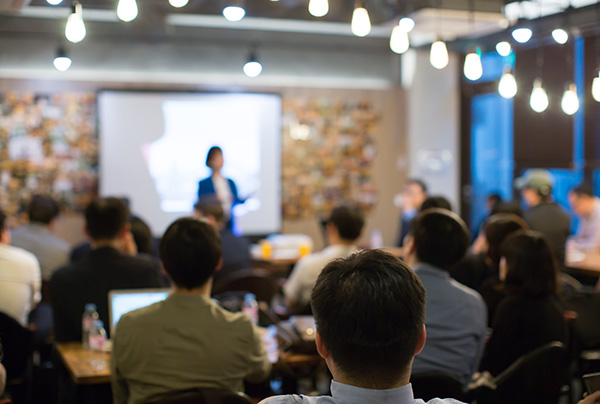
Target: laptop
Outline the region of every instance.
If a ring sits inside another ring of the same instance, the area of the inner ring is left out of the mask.
[[[110,329],[110,335],[113,336],[117,324],[123,314],[152,304],[166,299],[171,289],[165,288],[163,289],[141,289],[113,290],[109,291],[108,298]]]

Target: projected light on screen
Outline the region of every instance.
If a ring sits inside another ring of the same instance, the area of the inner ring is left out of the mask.
[[[205,162],[209,147],[218,146],[223,150],[224,164],[222,175],[233,180],[237,186],[239,198],[246,202],[235,206],[233,211],[237,228],[244,234],[262,234],[280,231],[281,222],[280,168],[281,110],[280,96],[265,94],[230,94],[123,92],[103,91],[98,96],[100,139],[100,195],[126,196],[131,200],[132,211],[148,222],[156,235],[160,235],[173,220],[190,214],[198,197],[198,182],[212,174]]]

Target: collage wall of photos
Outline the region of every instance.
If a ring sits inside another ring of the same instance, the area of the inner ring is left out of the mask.
[[[376,203],[377,193],[373,176],[373,165],[377,151],[373,135],[379,122],[379,115],[369,101],[353,102],[341,100],[307,99],[283,98],[282,176],[283,218],[290,219],[324,217],[335,207],[344,203],[357,204],[366,215]]]
[[[96,97],[94,93],[71,93],[39,94],[20,92],[0,93],[0,205],[7,215],[12,216],[22,212],[24,203],[28,201],[33,193],[41,193],[50,195],[57,199],[65,211],[80,211],[97,195],[98,181],[98,144],[96,132]]]

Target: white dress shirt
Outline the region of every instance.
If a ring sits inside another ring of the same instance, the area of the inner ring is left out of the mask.
[[[223,209],[225,220],[228,221],[231,217],[231,211],[233,203],[233,197],[230,186],[228,180],[220,175],[214,175],[211,177],[215,192],[215,193]]]

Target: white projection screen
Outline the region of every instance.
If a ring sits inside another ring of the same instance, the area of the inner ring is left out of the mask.
[[[101,91],[98,96],[100,159],[100,195],[105,196],[129,197],[132,212],[148,222],[154,234],[159,237],[171,222],[180,217],[189,216],[197,199],[198,182],[211,174],[205,163],[207,152],[212,145],[222,147],[225,163],[221,174],[235,181],[240,198],[247,201],[234,209],[235,231],[240,234],[255,235],[279,232],[281,225],[281,96],[270,94],[227,93],[184,93]]]

